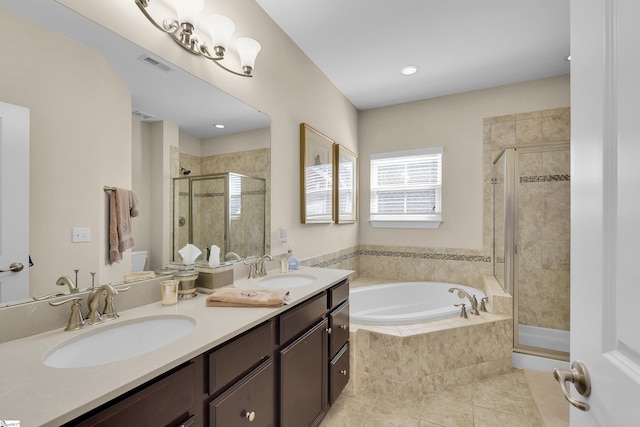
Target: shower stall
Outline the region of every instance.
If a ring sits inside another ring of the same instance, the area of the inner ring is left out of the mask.
[[[570,154],[568,142],[554,144],[526,145],[504,148],[493,162],[493,273],[505,290],[513,295],[514,343],[514,352],[568,361],[569,344],[570,276]]]
[[[207,249],[212,245],[220,246],[220,257],[222,262],[227,252],[233,252],[243,257],[254,255],[260,256],[266,253],[265,243],[266,179],[230,172],[224,173],[173,178],[172,240],[172,260],[181,261],[178,251],[188,243],[195,245],[202,251],[201,260],[206,256]]]

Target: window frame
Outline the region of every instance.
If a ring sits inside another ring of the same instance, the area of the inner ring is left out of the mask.
[[[443,178],[444,147],[431,147],[418,149],[392,152],[378,153],[371,154],[370,161],[370,203],[369,222],[373,228],[438,228],[442,222],[442,200]],[[374,165],[375,160],[399,158],[405,158],[429,155],[440,155],[439,184],[427,184],[422,187],[425,191],[427,187],[434,188],[439,191],[439,197],[436,197],[436,206],[438,206],[440,212],[435,214],[422,213],[416,214],[384,214],[374,213],[374,194],[380,189],[374,185],[374,179],[376,175],[377,169]]]

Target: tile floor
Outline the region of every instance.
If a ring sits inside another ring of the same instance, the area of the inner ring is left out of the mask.
[[[533,377],[539,387],[533,390],[552,390],[548,382],[555,382],[550,374],[544,373],[525,376],[524,371],[515,369],[512,373],[505,374],[466,385],[449,388],[441,392],[428,394],[405,400],[399,400],[385,396],[372,394],[349,394],[344,392],[335,403],[319,427],[447,427],[462,426],[485,427],[568,427],[568,406],[560,404],[552,407],[540,404],[546,400],[544,395],[535,401],[527,381]],[[545,411],[550,408],[552,413],[550,417],[542,417],[538,407]],[[546,397],[557,401],[556,384],[552,394]]]

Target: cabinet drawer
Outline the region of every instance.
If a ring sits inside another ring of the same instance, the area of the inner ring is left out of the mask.
[[[209,394],[214,393],[253,368],[261,361],[273,355],[275,336],[274,320],[271,320],[266,323],[248,332],[209,354],[208,358],[209,372]]]
[[[347,279],[342,282],[336,285],[328,290],[328,308],[331,309],[336,307],[348,299],[349,295],[349,280]]]
[[[164,377],[121,399],[117,403],[107,404],[107,408],[99,408],[94,413],[71,422],[67,426],[166,426],[189,425],[195,421],[196,389],[196,365],[190,362],[189,364]]]
[[[275,423],[275,380],[273,359],[270,359],[257,368],[241,381],[212,401],[209,405],[209,427],[229,427],[242,426],[273,427]]]
[[[283,344],[295,337],[307,329],[319,319],[326,314],[327,300],[326,293],[323,293],[296,307],[286,312],[280,316],[280,323],[279,344]]]
[[[350,371],[349,366],[349,344],[347,343],[330,363],[329,398],[329,404],[332,405],[338,397],[346,385],[349,379],[349,375]]]
[[[348,301],[330,313],[329,318],[331,331],[330,340],[330,357],[333,357],[344,345],[349,339],[349,303]]]

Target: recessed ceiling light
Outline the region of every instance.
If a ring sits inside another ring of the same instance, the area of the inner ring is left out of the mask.
[[[401,69],[401,73],[406,76],[409,76],[415,74],[419,69],[419,67],[414,65],[410,65],[406,66]]]
[[[224,129],[226,126],[223,124],[214,124],[214,127],[218,129]]]

